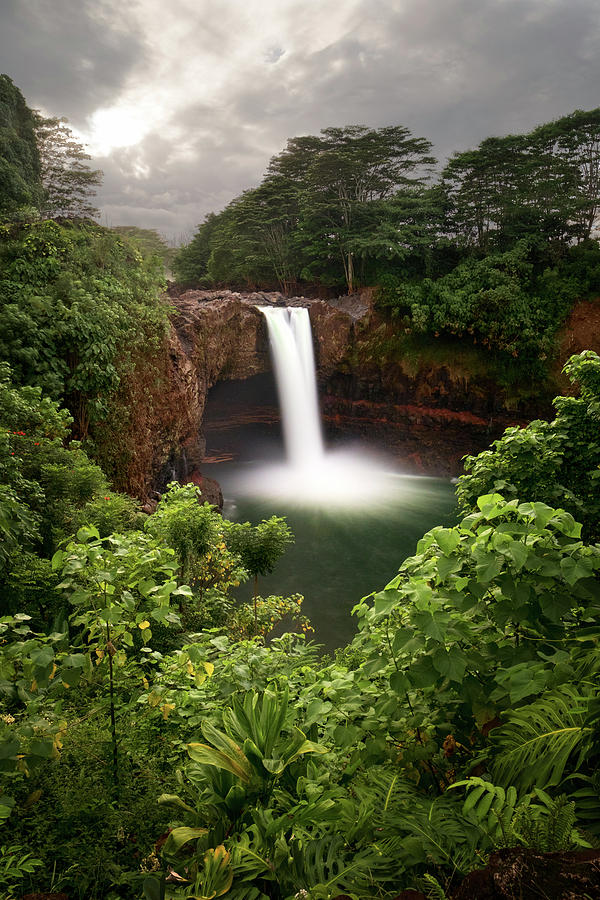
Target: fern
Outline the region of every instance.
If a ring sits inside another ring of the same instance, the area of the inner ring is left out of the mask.
[[[348,841],[360,843],[362,839],[371,840],[375,823],[379,834],[378,843],[398,833],[398,826],[414,806],[424,802],[414,783],[400,778],[397,768],[389,766],[374,766],[352,783],[353,798],[345,801],[340,807],[339,828],[346,836]]]
[[[569,780],[577,785],[576,789],[570,792],[569,797],[574,802],[578,821],[583,830],[596,839],[600,839],[600,772],[595,772],[591,777],[577,773],[565,780],[565,788]]]
[[[425,874],[422,879],[424,892],[425,891],[428,900],[448,900],[446,893],[435,877],[429,874]]]
[[[475,823],[489,839],[492,845],[497,847],[510,845],[511,825],[517,800],[517,791],[512,785],[506,791],[501,786],[497,786],[479,777],[472,777],[464,781],[458,782],[450,786],[449,790],[465,787],[466,795],[462,810],[464,816]]]
[[[512,824],[513,833],[525,847],[545,852],[568,850],[578,847],[589,846],[579,835],[575,828],[575,804],[564,795],[553,800],[546,794],[539,790],[535,792],[542,804],[522,803],[516,811]]]
[[[376,846],[385,858],[390,858],[408,867],[434,863],[465,874],[478,862],[476,847],[479,836],[478,828],[462,814],[459,804],[448,794],[434,799],[420,793],[414,783],[399,778],[397,768],[382,766],[372,768],[353,785],[357,801],[353,821],[348,821],[348,833],[359,839],[365,838],[371,842],[374,826],[378,834]],[[353,811],[349,807],[345,814],[347,822]],[[392,869],[390,878],[394,877]]]
[[[592,729],[586,722],[589,698],[570,685],[564,685],[554,691],[547,693],[534,702],[509,714],[507,723],[492,732],[490,737],[497,753],[491,763],[493,779],[503,785],[514,785],[523,790],[536,786],[542,789],[561,783],[570,762],[573,769],[577,769],[591,746]]]

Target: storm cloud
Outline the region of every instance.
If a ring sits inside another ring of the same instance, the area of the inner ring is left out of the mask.
[[[126,5],[109,0],[0,0],[0,68],[21,88],[30,105],[53,115],[65,115],[93,153],[93,164],[106,172],[99,200],[105,223],[153,226],[175,240],[189,237],[206,213],[218,210],[244,189],[258,183],[272,155],[281,150],[289,136],[316,132],[328,126],[359,123],[374,127],[400,123],[432,141],[441,163],[453,151],[473,146],[488,135],[523,131],[579,108],[590,109],[600,104],[600,11],[596,0],[223,0],[136,0]]]

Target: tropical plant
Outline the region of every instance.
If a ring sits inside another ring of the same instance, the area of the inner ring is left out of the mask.
[[[600,441],[598,437],[598,421],[600,413],[600,357],[592,351],[585,351],[569,359],[564,368],[571,381],[580,385],[579,397],[565,396],[554,398],[557,416],[550,422],[534,421],[524,428],[512,427],[507,429],[502,438],[494,442],[491,449],[465,459],[466,474],[459,479],[457,494],[461,509],[466,512],[473,509],[478,496],[485,492],[498,491],[508,498],[519,496],[563,507],[583,523],[585,535],[592,539],[599,538],[600,504]]]
[[[170,608],[171,597],[191,595],[190,587],[178,585],[175,579],[177,562],[174,551],[159,545],[150,538],[137,532],[122,536],[116,535],[101,539],[97,528],[80,528],[74,541],[55,553],[51,564],[64,576],[60,588],[66,592],[70,604],[75,607],[72,624],[81,630],[85,648],[88,654],[95,654],[97,666],[108,664],[109,710],[112,747],[112,770],[115,793],[118,788],[119,776],[115,689],[116,672],[126,664],[126,648],[134,648],[134,634],[138,629],[146,645],[152,638],[151,622],[179,624],[179,618]],[[63,668],[62,679],[69,687],[79,682],[80,670],[67,674]]]
[[[42,861],[26,850],[23,846],[16,844],[0,846],[0,900],[11,900],[15,896],[15,892],[21,888],[24,879],[38,868],[43,865]]]
[[[243,566],[250,575],[254,577],[254,603],[255,624],[254,634],[258,633],[258,575],[264,576],[272,572],[277,562],[289,544],[293,543],[294,537],[284,518],[273,516],[255,526],[248,522],[243,523],[231,522],[226,523],[225,537],[228,547],[239,556]]]

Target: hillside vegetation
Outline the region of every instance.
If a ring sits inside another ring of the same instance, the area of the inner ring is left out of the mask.
[[[578,111],[525,134],[486,139],[476,148],[455,154],[437,174],[429,140],[415,137],[403,126],[328,128],[316,136],[295,137],[272,160],[260,185],[244,192],[219,213],[211,213],[172,264],[179,282],[196,285],[278,286],[284,292],[327,288],[349,293],[362,285],[379,286],[379,305],[391,313],[400,331],[426,336],[429,341],[440,335],[475,343],[490,355],[511,359],[542,374],[545,360],[555,352],[555,336],[576,298],[594,297],[600,290],[600,255],[593,228],[598,213],[600,162],[600,110]]]

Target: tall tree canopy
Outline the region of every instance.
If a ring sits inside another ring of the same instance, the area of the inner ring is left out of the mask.
[[[396,241],[380,227],[383,204],[400,194],[407,194],[421,188],[434,161],[429,155],[431,143],[423,138],[414,138],[406,127],[399,126],[371,129],[361,126],[324,129],[319,136],[302,136],[291,139],[284,150],[272,159],[262,184],[236,198],[221,214],[207,219],[190,245],[182,251],[175,265],[176,272],[186,280],[205,276],[214,282],[229,280],[252,283],[276,280],[284,291],[301,276],[312,277],[317,272],[334,283],[343,278],[349,290],[354,287],[356,258],[362,265],[367,258],[390,254]]]
[[[478,147],[452,155],[435,183],[431,181],[431,144],[399,125],[373,129],[358,125],[324,129],[320,134],[295,137],[271,161],[262,183],[233,200],[221,213],[209,215],[190,244],[181,250],[174,264],[175,274],[185,283],[238,283],[249,287],[278,285],[286,293],[301,279],[351,290],[357,284],[378,283],[383,275],[410,281],[416,278],[443,276],[467,257],[510,252],[524,239],[538,269],[568,257],[573,246],[589,241],[600,210],[600,109],[576,112],[522,134],[486,138]]]
[[[449,205],[448,227],[458,240],[483,250],[506,249],[525,236],[536,242],[551,246],[560,253],[573,242],[589,239],[600,208],[600,108],[586,112],[579,111],[536,128],[527,134],[485,139],[477,149],[455,154],[444,169],[441,182]]]
[[[35,130],[36,122],[35,115],[27,105],[22,94],[7,75],[1,74],[0,79],[0,216],[4,219],[19,217],[19,209],[36,207],[40,198],[40,160]]]
[[[102,181],[103,173],[99,170],[91,170],[87,161],[91,158],[82,145],[76,141],[65,118],[44,118],[38,115],[36,131],[41,163],[41,175],[43,190],[40,210],[43,217],[52,218],[60,216],[70,218],[94,218],[99,214],[93,203],[96,192]]]

